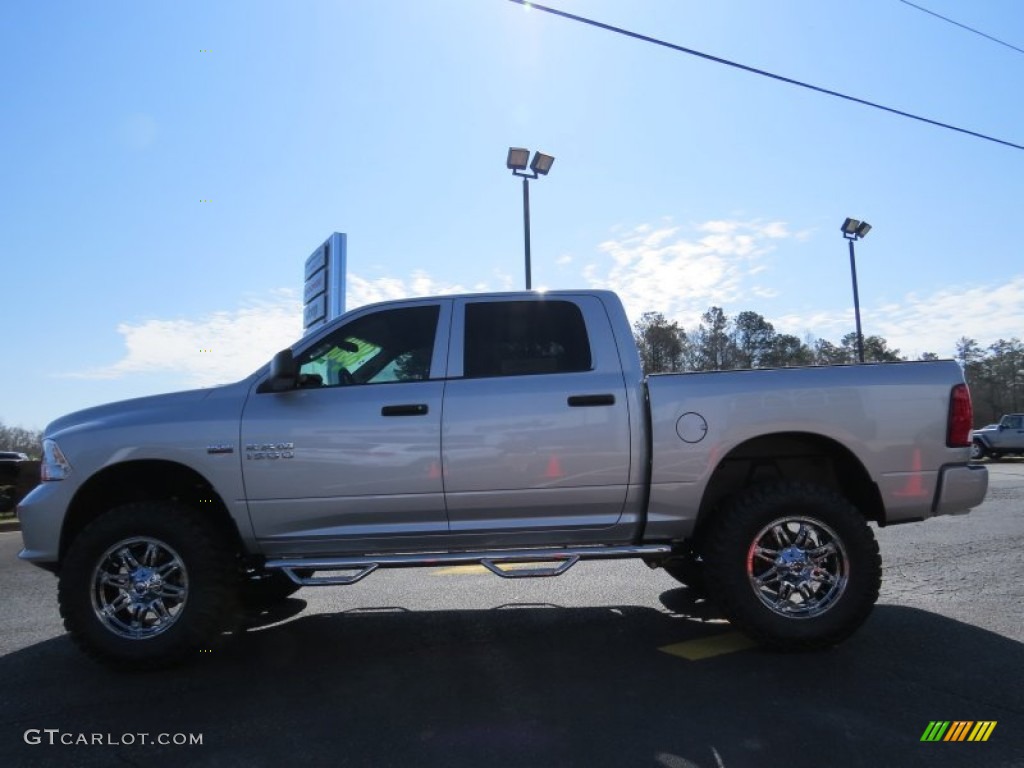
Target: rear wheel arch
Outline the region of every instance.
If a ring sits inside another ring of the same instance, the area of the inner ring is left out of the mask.
[[[694,538],[698,540],[716,512],[734,496],[755,486],[783,481],[806,482],[833,490],[849,500],[867,520],[885,524],[885,510],[878,487],[860,460],[847,448],[833,439],[809,433],[786,432],[756,437],[737,445],[719,462],[705,490],[694,531]]]

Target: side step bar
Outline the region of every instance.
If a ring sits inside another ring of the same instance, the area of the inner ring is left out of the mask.
[[[497,550],[491,551],[380,555],[328,558],[289,558],[268,560],[264,567],[269,570],[282,570],[294,583],[304,586],[347,585],[356,583],[379,568],[424,567],[447,566],[457,564],[480,564],[496,575],[506,578],[559,577],[581,560],[643,558],[668,556],[672,550],[670,545],[653,545],[602,546],[553,549]],[[553,567],[539,567],[512,571],[501,566],[515,563],[551,563]],[[315,575],[316,571],[349,571],[352,573],[320,576]]]

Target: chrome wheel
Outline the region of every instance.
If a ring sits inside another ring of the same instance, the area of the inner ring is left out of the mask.
[[[180,555],[167,544],[156,539],[142,536],[123,539],[107,549],[99,560],[93,572],[91,583],[92,606],[96,617],[105,628],[118,636],[133,640],[147,639],[160,635],[172,627],[180,616],[188,597],[188,574]]]
[[[781,517],[766,525],[755,537],[747,553],[746,570],[749,582],[761,603],[777,615],[789,618],[813,618],[824,614],[839,600],[846,588],[849,576],[849,560],[843,543],[834,531],[820,521],[805,517]]]
[[[983,445],[979,442],[972,442],[970,457],[973,460],[980,460],[984,458],[985,452]]]

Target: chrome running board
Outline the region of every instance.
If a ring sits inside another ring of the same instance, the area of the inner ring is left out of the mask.
[[[360,581],[378,568],[433,567],[463,564],[480,564],[493,574],[506,578],[559,577],[581,560],[644,558],[668,557],[673,547],[666,545],[599,546],[550,549],[498,550],[474,552],[457,552],[316,558],[285,558],[268,560],[264,567],[268,570],[282,570],[294,583],[304,586],[349,585]],[[511,570],[501,567],[517,563],[548,563],[554,566]],[[351,572],[347,573],[317,576],[316,571]],[[314,573],[300,576],[301,571]]]

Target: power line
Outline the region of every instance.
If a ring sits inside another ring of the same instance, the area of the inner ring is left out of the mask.
[[[512,2],[536,10],[548,13],[683,53],[821,93],[957,132],[1020,150],[1024,150],[1024,145],[1019,144],[883,105],[773,73],[635,32],[525,0],[508,0]]]
[[[906,0],[897,0],[904,4],[966,30],[981,36],[989,40],[1005,46],[1018,52],[1024,54],[1024,50],[1018,47],[966,25],[921,6]]]

